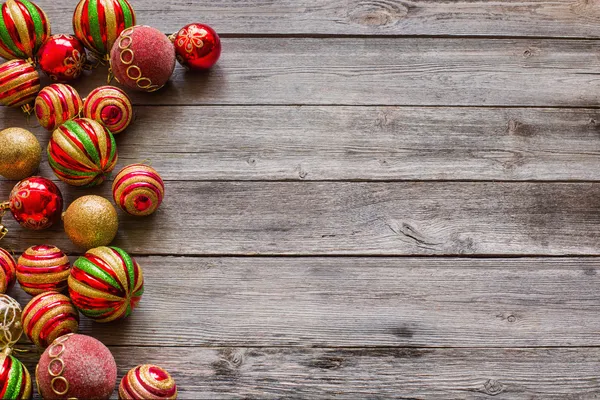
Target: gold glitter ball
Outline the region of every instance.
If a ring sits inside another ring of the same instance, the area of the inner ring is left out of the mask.
[[[79,247],[86,250],[97,247],[109,245],[116,235],[118,228],[118,216],[114,207],[109,201],[102,197],[93,195],[87,195],[79,198],[71,204],[63,215],[63,219],[65,231],[72,242]]]
[[[4,130],[0,131],[0,174],[6,178],[12,180],[21,180],[31,176],[38,170],[41,160],[42,149],[36,137],[30,132],[21,128],[9,128]]]

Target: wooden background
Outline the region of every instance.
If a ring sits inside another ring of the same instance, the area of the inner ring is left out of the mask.
[[[130,319],[112,325],[97,325],[83,319],[82,332],[99,338],[113,350],[121,374],[139,363],[155,362],[171,371],[180,387],[180,399],[287,398],[520,399],[591,399],[600,396],[600,176],[600,115],[598,111],[600,51],[600,0],[484,0],[462,1],[420,0],[251,0],[243,1],[133,0],[139,21],[170,33],[191,21],[209,22],[223,37],[223,57],[209,74],[189,74],[179,66],[169,86],[156,94],[132,94],[138,119],[118,140],[120,165],[147,160],[166,178],[167,199],[158,213],[147,220],[122,216],[116,243],[136,256],[146,275],[146,295]],[[33,244],[52,243],[77,256],[60,226],[41,234],[24,231],[8,218],[10,233],[1,245],[18,253]],[[54,33],[70,33],[74,0],[37,0],[50,17]],[[31,127],[45,146],[49,135],[15,110],[1,110],[2,127]],[[83,97],[106,80],[105,70],[99,70],[75,84]],[[91,191],[60,186],[68,202]],[[6,198],[14,182],[0,181],[0,198]],[[110,183],[90,192],[110,197]],[[29,297],[16,288],[12,292],[24,305]],[[24,356],[33,372],[37,355]],[[44,157],[41,175],[52,177]]]

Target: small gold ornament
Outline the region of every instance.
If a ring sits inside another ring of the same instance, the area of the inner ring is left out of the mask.
[[[42,148],[36,137],[30,132],[21,128],[9,128],[0,131],[0,175],[11,180],[20,180],[32,176],[40,166]]]
[[[79,247],[86,250],[110,244],[116,235],[118,228],[118,215],[113,205],[107,200],[99,196],[89,195],[78,198],[71,204],[63,215],[63,219],[65,231],[72,242]]]
[[[7,349],[11,349],[18,341],[22,335],[23,331],[21,320],[22,312],[20,305],[16,300],[9,296],[0,293],[0,351],[3,351]]]

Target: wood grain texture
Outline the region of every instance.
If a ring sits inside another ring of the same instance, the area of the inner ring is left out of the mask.
[[[600,113],[591,109],[520,109],[377,107],[295,107],[219,106],[206,108],[138,106],[136,123],[117,138],[121,166],[147,159],[168,180],[449,180],[598,180],[597,167],[600,150]],[[4,112],[5,126],[22,126],[24,117],[17,112]],[[33,129],[45,149],[50,134],[40,127]],[[41,172],[42,176],[53,176],[44,156]]]
[[[231,258],[136,257],[145,275],[145,292],[139,307],[124,321],[108,324],[93,324],[83,316],[81,333],[94,335],[108,345],[131,346],[294,346],[343,347],[404,346],[419,347],[503,347],[556,346],[600,346],[600,327],[597,288],[600,283],[600,258],[507,259],[393,258]],[[11,292],[23,306],[32,298],[16,287]]]
[[[541,255],[600,254],[600,185],[593,183],[570,184],[550,183],[361,183],[265,182],[260,184],[237,182],[167,182],[166,198],[160,210],[150,218],[137,218],[121,215],[121,228],[114,243],[135,254],[178,255],[328,254],[333,255]],[[48,241],[70,252],[77,251],[57,226],[48,231],[34,232],[22,229],[7,215],[7,226],[11,231],[2,244],[21,252],[27,246]],[[77,196],[93,193],[110,197],[110,184],[91,190],[66,190],[66,205]],[[0,187],[0,198],[8,198],[9,184]]]
[[[598,348],[552,349],[351,349],[262,348],[216,348],[120,347],[112,348],[119,368],[119,378],[137,364],[147,362],[158,364],[169,370],[178,384],[180,399],[279,399],[283,398],[306,399],[338,398],[343,399],[367,398],[372,399],[488,399],[592,399],[600,396],[600,385],[597,378],[600,354]],[[35,368],[35,357],[27,354],[23,359],[31,371]]]
[[[169,85],[157,93],[132,93],[132,98],[137,105],[204,105],[208,104],[233,105],[402,105],[429,106],[512,106],[595,107],[598,103],[597,89],[600,41],[517,39],[451,39],[409,38],[403,39],[381,38],[229,38],[223,41],[224,50],[220,62],[208,74],[188,73],[178,66]],[[75,85],[83,98],[96,87],[106,84],[107,70],[100,67]],[[174,116],[186,118],[175,109]]]
[[[223,35],[257,35],[280,34],[315,35],[428,35],[451,36],[456,35],[578,37],[600,37],[600,8],[596,2],[583,0],[533,0],[519,1],[503,0],[499,1],[483,0],[470,1],[388,0],[384,1],[368,0],[258,0],[245,1],[227,0],[217,2],[173,0],[167,2],[156,0],[137,0],[132,3],[137,12],[139,23],[154,26],[166,32],[174,32],[187,23],[196,21],[209,23]],[[38,4],[47,12],[56,31],[71,32],[71,21],[74,5],[66,1],[38,0]]]

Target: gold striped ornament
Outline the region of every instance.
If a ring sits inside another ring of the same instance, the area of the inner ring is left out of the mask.
[[[79,116],[83,105],[83,102],[78,92],[72,86],[64,84],[53,84],[46,87],[40,91],[35,101],[35,114],[41,126],[47,130],[52,131],[65,122]]]

